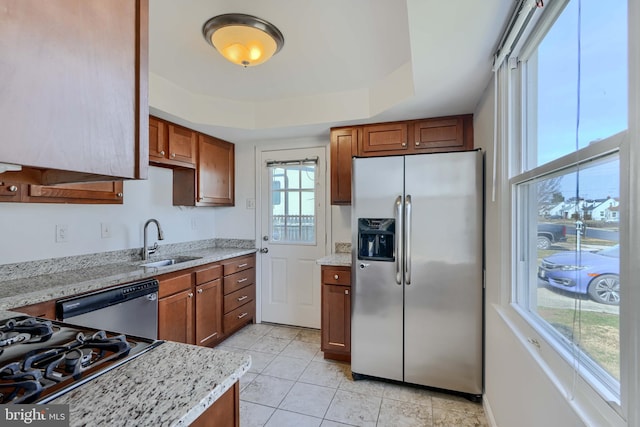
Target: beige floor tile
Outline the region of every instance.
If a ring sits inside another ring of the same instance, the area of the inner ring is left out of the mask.
[[[261,373],[266,367],[276,356],[275,354],[271,353],[267,353],[251,350],[246,350],[244,353],[251,356],[251,367],[249,368],[249,372],[257,373]]]
[[[320,427],[352,427],[352,425],[346,424],[341,423],[324,419]]]
[[[285,326],[273,326],[271,330],[265,335],[273,337],[287,339],[294,339],[299,333],[300,329],[295,327]]]
[[[248,349],[258,341],[261,337],[251,334],[235,334],[224,341],[222,345],[242,349]]]
[[[265,426],[266,427],[319,427],[322,421],[322,419],[278,409],[271,417]]]
[[[285,339],[273,337],[266,335],[259,338],[249,349],[251,350],[269,353],[278,354],[292,341],[289,339]]]
[[[468,399],[458,396],[450,395],[439,393],[433,393],[432,400],[433,407],[438,409],[449,410],[462,411],[478,415],[484,416],[484,410],[482,404],[469,401]]]
[[[386,384],[384,382],[365,379],[356,381],[355,382],[351,376],[346,376],[340,384],[338,388],[344,390],[378,397],[382,397],[384,392],[385,386]]]
[[[320,330],[304,328],[299,330],[299,332],[294,339],[297,340],[312,343],[320,343],[321,339],[321,334]]]
[[[309,363],[308,361],[301,359],[278,355],[269,364],[262,372],[262,374],[290,380],[297,380],[303,372]]]
[[[319,343],[311,343],[297,340],[293,340],[283,349],[281,354],[289,357],[293,357],[303,359],[309,361],[313,360],[319,351],[320,353],[320,347]]]
[[[410,402],[406,402],[390,399],[383,399],[381,404],[377,427],[428,427],[432,425],[432,410],[431,405],[426,405]]]
[[[315,385],[302,383],[295,383],[279,407],[281,409],[321,418],[324,416],[337,390],[331,388],[323,387]]]
[[[311,361],[301,376],[298,381],[337,389],[340,384],[350,373],[349,365],[343,364],[330,364]]]
[[[341,390],[337,390],[326,414],[325,419],[358,426],[367,427],[371,427],[375,426],[377,421],[381,403],[381,398],[359,394]]]
[[[274,407],[278,407],[294,384],[295,383],[292,381],[268,376],[258,375],[241,393],[240,398],[242,400],[267,406]]]
[[[275,409],[273,408],[240,400],[240,427],[263,427],[275,411]]]
[[[415,387],[388,383],[385,387],[383,397],[385,398],[408,402],[412,402],[420,404],[427,404],[431,406],[431,400],[432,392],[428,391],[428,390]]]
[[[433,407],[433,427],[487,427],[488,424],[484,415],[472,414],[466,412],[437,408]]]
[[[256,378],[258,374],[250,372],[246,372],[240,379],[240,391],[241,391]]]
[[[258,324],[250,324],[241,329],[238,333],[241,334],[249,334],[253,335],[262,336],[266,335],[274,326],[266,323],[262,323]]]

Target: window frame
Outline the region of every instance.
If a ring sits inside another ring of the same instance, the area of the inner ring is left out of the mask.
[[[557,172],[571,164],[581,163],[618,151],[620,158],[620,203],[617,208],[628,213],[619,218],[621,254],[620,261],[620,279],[631,283],[631,271],[638,271],[639,267],[629,262],[640,252],[632,247],[632,242],[640,243],[640,234],[630,227],[630,218],[636,217],[640,211],[631,197],[640,192],[630,184],[640,174],[630,167],[639,153],[629,142],[639,135],[637,120],[640,116],[640,79],[637,75],[640,67],[640,47],[633,41],[640,31],[632,25],[640,15],[640,6],[628,1],[628,26],[629,56],[628,60],[629,94],[628,129],[624,140],[606,140],[585,147],[542,165],[525,170],[527,155],[533,148],[524,144],[527,133],[522,82],[526,82],[526,71],[520,61],[530,57],[570,0],[557,0],[547,5],[545,12],[536,14],[513,47],[508,63],[498,70],[504,80],[497,90],[503,92],[497,100],[502,106],[501,114],[504,155],[501,160],[503,172],[502,191],[506,198],[505,212],[510,221],[503,226],[510,259],[505,268],[505,278],[510,278],[510,285],[505,288],[503,307],[499,312],[555,385],[564,392],[571,391],[572,396],[566,396],[567,402],[586,423],[605,419],[613,425],[634,425],[640,421],[640,409],[633,404],[640,396],[639,372],[640,316],[632,309],[640,300],[640,290],[627,286],[621,290],[622,300],[620,307],[620,393],[619,400],[604,387],[597,391],[593,386],[599,381],[582,368],[577,376],[570,357],[534,316],[518,304],[519,293],[517,264],[519,259],[516,203],[517,199],[516,185],[546,174]],[[538,339],[542,340],[549,346],[541,346]]]

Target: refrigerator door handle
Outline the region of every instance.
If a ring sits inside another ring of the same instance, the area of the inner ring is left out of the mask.
[[[395,235],[396,265],[396,282],[398,285],[402,285],[402,276],[403,244],[401,238],[401,234],[403,229],[402,196],[397,196],[395,203],[395,214],[396,224]]]
[[[404,242],[405,246],[404,251],[405,259],[404,257],[405,267],[405,281],[406,285],[411,285],[411,234],[412,212],[412,206],[411,195],[407,195],[405,199],[405,235]]]

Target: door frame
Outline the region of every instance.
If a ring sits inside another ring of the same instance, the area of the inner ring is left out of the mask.
[[[262,217],[263,211],[268,205],[268,201],[262,200],[262,189],[261,185],[262,173],[262,167],[261,160],[263,151],[271,151],[297,149],[317,148],[321,148],[324,153],[325,200],[325,253],[331,253],[332,231],[331,227],[332,221],[332,206],[330,203],[330,196],[331,192],[330,183],[330,146],[328,137],[325,139],[307,140],[292,140],[274,143],[261,144],[257,142],[254,146],[255,174],[255,245],[257,249],[256,258],[256,323],[262,323],[262,259],[260,251],[262,244],[262,237],[264,234],[262,228]]]

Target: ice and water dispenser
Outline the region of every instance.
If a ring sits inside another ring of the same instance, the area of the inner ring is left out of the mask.
[[[375,218],[358,218],[358,259],[365,260],[388,261],[395,262],[394,253],[395,219],[391,218],[373,219]]]

